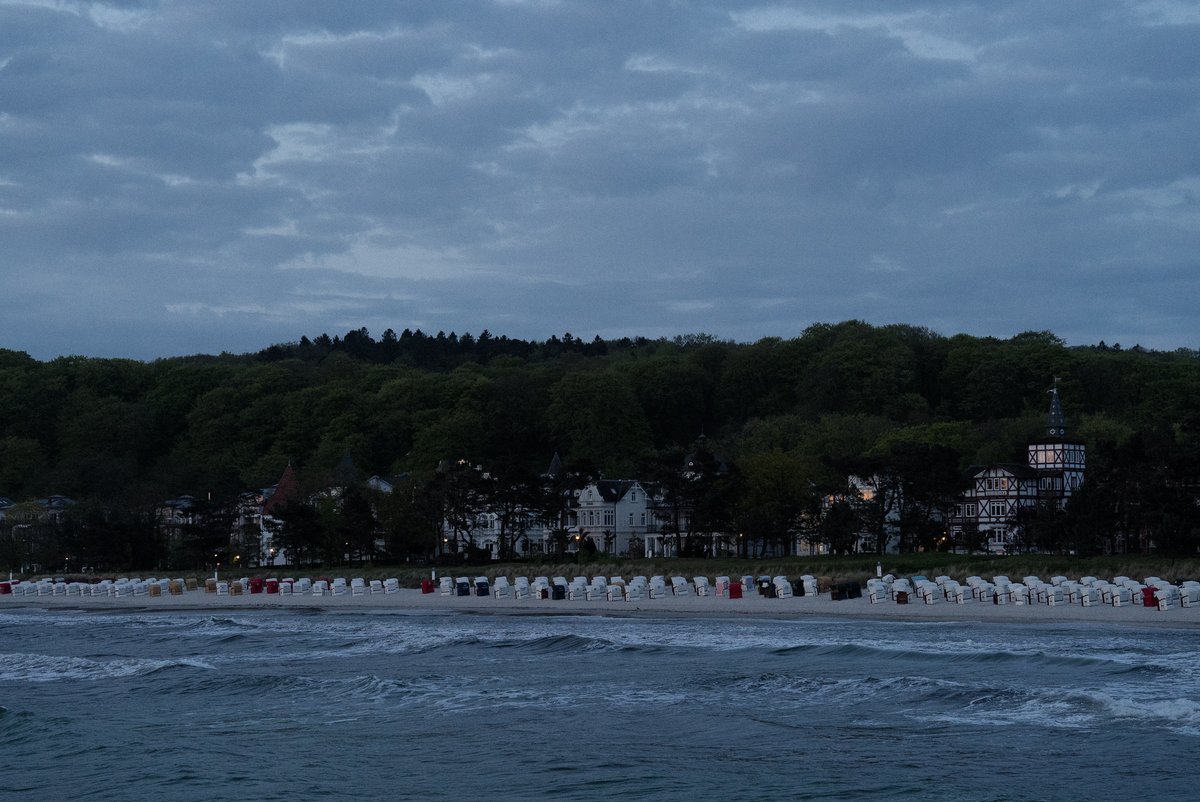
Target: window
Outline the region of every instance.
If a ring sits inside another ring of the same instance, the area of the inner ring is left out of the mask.
[[[636,490],[635,490],[631,492],[630,499],[633,503],[637,501],[637,494]]]
[[[1002,502],[992,502],[990,505],[989,513],[991,517],[1000,517],[1005,514],[1004,505]]]
[[[614,526],[615,511],[611,510],[605,510],[603,514],[604,526]]]
[[[644,512],[642,512],[640,518],[641,518],[640,522],[642,526],[644,526],[646,522],[646,516]]]
[[[628,514],[628,525],[632,527],[634,524],[634,515],[632,512]]]

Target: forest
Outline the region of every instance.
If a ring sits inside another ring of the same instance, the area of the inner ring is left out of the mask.
[[[215,509],[244,491],[273,485],[290,463],[309,492],[326,485],[349,456],[359,476],[384,475],[405,487],[388,509],[352,504],[308,525],[332,543],[349,530],[368,538],[359,559],[393,558],[430,551],[435,523],[450,514],[456,465],[479,466],[493,479],[487,504],[505,504],[532,488],[557,453],[571,482],[595,478],[641,478],[675,485],[685,458],[701,450],[724,468],[700,486],[678,488],[704,507],[706,526],[749,532],[764,543],[802,527],[821,534],[836,552],[853,547],[847,532],[870,527],[870,511],[820,503],[854,475],[891,475],[920,507],[902,524],[902,550],[941,548],[929,511],[956,495],[969,465],[1024,461],[1025,443],[1044,434],[1049,389],[1057,381],[1071,437],[1087,444],[1088,478],[1066,512],[1030,516],[1026,542],[1030,549],[1087,553],[1130,551],[1195,554],[1200,541],[1200,352],[1106,345],[1069,346],[1051,332],[1025,332],[1006,339],[937,333],[920,327],[847,322],[814,324],[797,336],[738,343],[698,334],[662,339],[585,340],[566,334],[535,342],[499,336],[388,330],[376,339],[365,329],[277,344],[253,354],[198,355],[149,361],[69,357],[40,362],[21,352],[0,349],[0,495],[16,506],[56,494],[74,499],[52,543],[58,557],[102,564],[156,565],[165,559],[152,512],[163,500],[189,494]],[[0,526],[0,560],[20,561],[10,516]]]

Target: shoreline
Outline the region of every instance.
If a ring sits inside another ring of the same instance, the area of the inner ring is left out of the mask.
[[[336,613],[373,612],[611,617],[756,618],[780,620],[826,619],[889,621],[893,622],[1042,624],[1075,623],[1149,627],[1200,628],[1200,607],[1167,609],[1128,606],[1032,605],[939,602],[935,604],[900,604],[890,601],[872,604],[867,597],[833,601],[828,594],[774,599],[751,595],[738,599],[690,596],[624,601],[584,601],[445,596],[413,589],[402,589],[396,593],[328,596],[260,594],[220,595],[198,590],[160,597],[0,596],[0,609],[36,609],[81,612],[190,612],[279,611]]]

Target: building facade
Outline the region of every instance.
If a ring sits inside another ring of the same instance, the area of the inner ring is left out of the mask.
[[[1058,390],[1056,385],[1052,390],[1045,437],[1028,444],[1025,464],[995,464],[972,468],[969,473],[970,485],[956,506],[948,524],[949,533],[955,544],[964,544],[969,550],[980,544],[990,552],[1000,554],[1010,551],[1021,537],[1017,520],[1023,511],[1043,507],[1062,510],[1083,483],[1086,466],[1086,447],[1082,442],[1068,438]],[[978,537],[979,544],[970,541]]]

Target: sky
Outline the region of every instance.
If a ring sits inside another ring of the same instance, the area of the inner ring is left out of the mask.
[[[810,324],[855,319],[995,337],[1049,329],[1075,346],[1103,341],[1166,350],[1200,345],[1200,4],[1170,0],[707,2],[632,0],[114,2],[0,0],[0,346],[45,359],[66,355],[151,359],[182,354],[256,351],[269,345],[355,329],[481,332],[538,340],[568,332],[585,339],[706,333],[736,341],[798,336]]]

